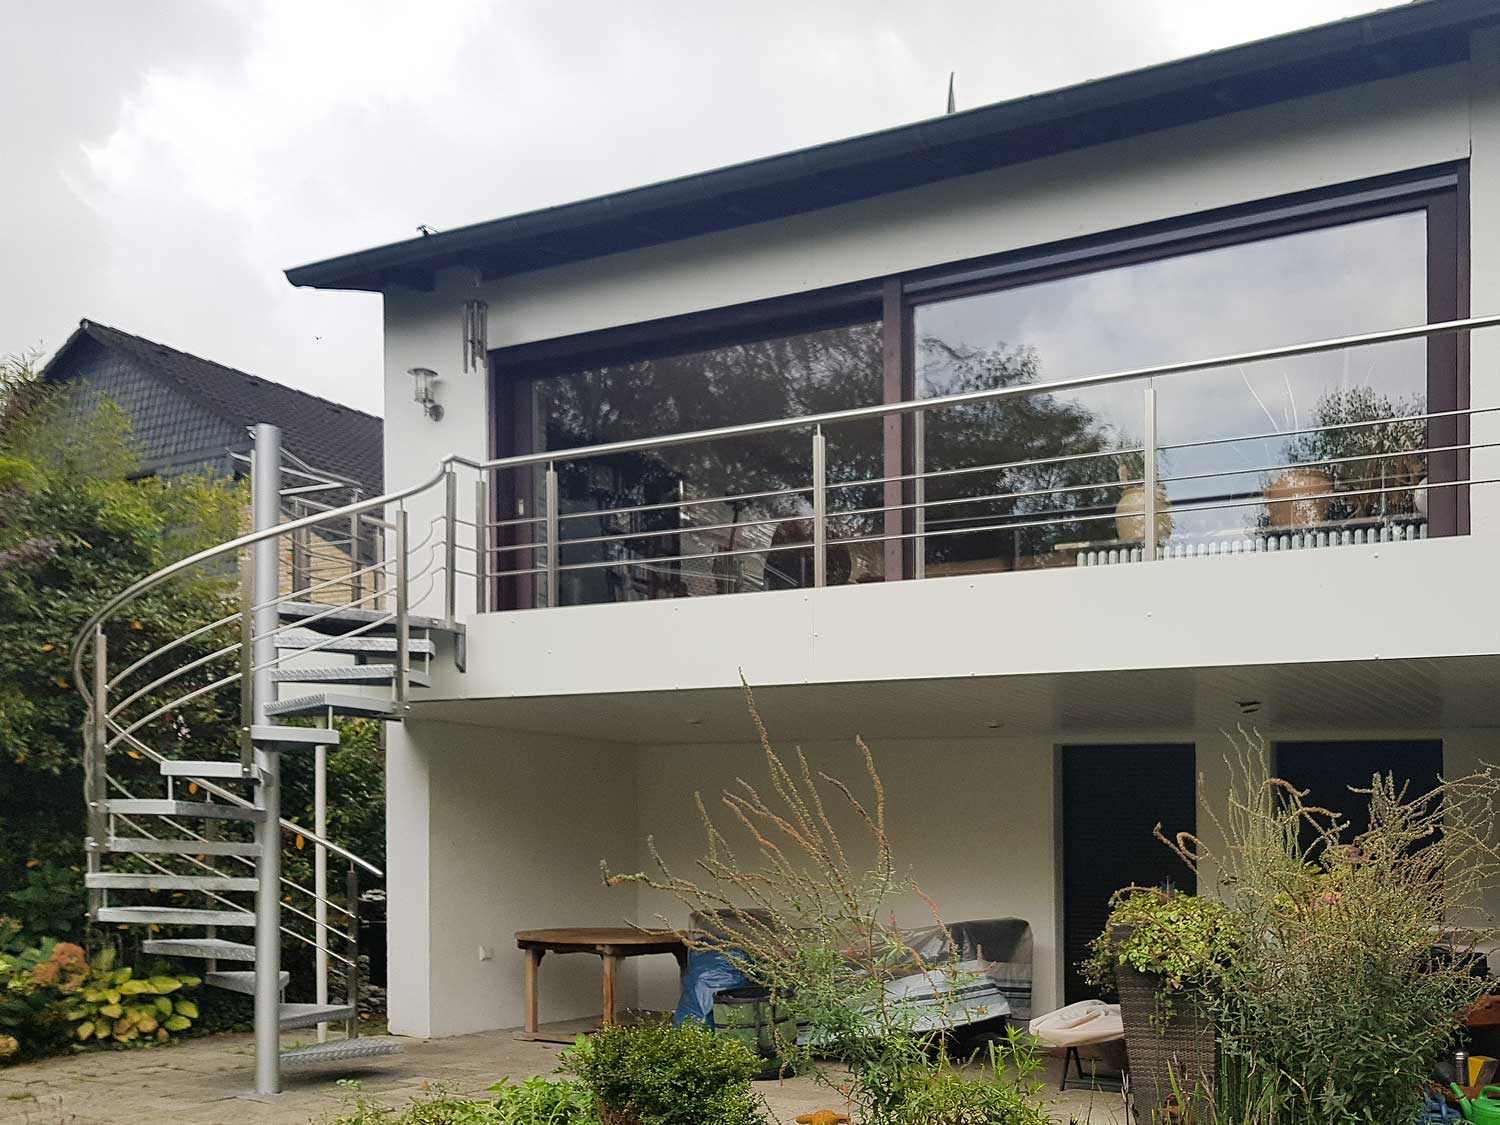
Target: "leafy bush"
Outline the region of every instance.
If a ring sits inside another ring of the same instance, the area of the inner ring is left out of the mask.
[[[592,1097],[603,1125],[759,1125],[764,1119],[749,1083],[761,1070],[761,1059],[745,1044],[717,1036],[697,1024],[675,1029],[665,1023],[636,1026],[611,1026],[590,1037],[582,1037],[564,1053],[562,1070],[575,1075]]]
[[[358,1083],[346,1080],[340,1083],[348,1092],[345,1113],[336,1119],[333,1125],[600,1125],[593,1109],[593,1099],[586,1089],[576,1082],[531,1078],[517,1084],[504,1079],[490,1088],[499,1095],[493,1102],[455,1097],[439,1089],[416,1099],[402,1111],[393,1110],[360,1095]]]
[[[170,1041],[172,1035],[188,1030],[200,1014],[196,1002],[184,995],[202,983],[197,977],[176,976],[161,972],[137,975],[131,967],[116,967],[114,950],[109,947],[90,960],[79,945],[48,940],[39,946],[12,953],[0,953],[0,1026],[6,1041],[0,1044],[0,1058],[15,1059],[41,1054],[70,1041],[80,1044],[94,1042],[120,1046]]]
[[[1206,988],[1221,976],[1235,955],[1233,915],[1221,902],[1192,895],[1132,886],[1115,894],[1106,930],[1091,944],[1091,956],[1084,966],[1084,973],[1090,983],[1112,990],[1117,965],[1127,965],[1137,971],[1162,977],[1168,991]]]

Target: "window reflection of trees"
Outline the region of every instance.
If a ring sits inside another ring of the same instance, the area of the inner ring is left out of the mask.
[[[563,571],[562,602],[627,601],[811,584],[811,434],[805,431],[787,431],[558,464],[563,541],[612,539],[563,547],[562,566],[611,562],[618,564]],[[588,370],[534,381],[534,408],[548,449],[560,449],[878,404],[882,394],[880,324],[859,324]],[[829,484],[879,478],[882,467],[881,424],[877,421],[832,427],[827,434]],[[880,489],[876,485],[830,489],[831,539],[871,535],[879,529],[879,513],[839,517],[838,511],[878,506]],[[830,552],[830,581],[878,576],[881,553],[876,545],[834,547]]]
[[[924,465],[928,474],[1000,464],[1013,467],[929,477],[926,483],[926,572],[933,574],[1073,564],[1073,553],[1059,550],[1060,546],[1107,542],[1117,534],[1112,515],[1127,490],[1120,478],[1141,479],[1141,457],[1117,451],[1135,446],[1078,399],[1038,392],[924,411]],[[925,335],[918,340],[919,364],[927,387],[942,396],[1038,383],[1041,367],[1036,350],[1030,346],[977,348]]]

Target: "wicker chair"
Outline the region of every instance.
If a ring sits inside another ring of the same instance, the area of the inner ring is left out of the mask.
[[[1169,1019],[1163,1020],[1157,1003],[1162,980],[1154,975],[1143,974],[1126,965],[1117,966],[1117,979],[1129,1066],[1131,1098],[1137,1121],[1144,1123],[1167,1122],[1167,1106],[1175,1090],[1189,1092],[1202,1087],[1213,1091],[1217,1076],[1217,1043],[1213,1025],[1191,999],[1180,995],[1172,997]]]

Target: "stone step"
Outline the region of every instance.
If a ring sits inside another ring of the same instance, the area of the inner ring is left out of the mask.
[[[206,937],[195,938],[159,939],[143,941],[141,947],[144,953],[177,958],[255,962],[255,949],[253,945]]]

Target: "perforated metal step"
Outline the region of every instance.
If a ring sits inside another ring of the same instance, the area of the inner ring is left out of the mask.
[[[306,622],[306,627],[325,633],[342,633],[379,622],[367,635],[374,635],[383,632],[394,632],[396,624],[392,610],[363,607],[339,607],[303,602],[283,602],[278,605],[278,614],[283,622]],[[410,631],[444,629],[450,627],[436,617],[408,616],[408,627]]]
[[[338,715],[388,719],[397,717],[402,713],[392,699],[327,691],[319,691],[269,703],[264,707],[267,717],[321,716],[331,710]]]
[[[168,957],[245,962],[255,962],[255,949],[253,945],[219,939],[199,937],[197,938],[161,939],[144,941],[141,948],[144,952]]]
[[[279,683],[304,683],[334,685],[361,685],[389,687],[393,683],[396,670],[394,664],[340,665],[317,667],[286,667],[273,670],[272,680]],[[425,687],[430,686],[430,678],[421,670],[410,670],[408,674],[408,681],[412,686]]]
[[[291,1004],[281,1004],[278,1010],[280,1026],[282,1030],[315,1025],[324,1022],[337,1022],[353,1018],[354,1009],[347,1005]]]
[[[160,839],[129,837],[112,837],[107,840],[104,851],[120,853],[193,855],[227,855],[253,857],[260,854],[259,846],[253,842],[244,841]]]
[[[204,801],[145,799],[112,799],[105,802],[106,811],[113,813],[141,815],[154,815],[178,817],[195,817],[242,821],[255,821],[261,816],[258,810],[230,804],[215,803]]]
[[[254,912],[247,910],[217,910],[193,908],[159,907],[100,907],[95,918],[100,922],[136,924],[192,925],[231,927],[252,927],[256,924]]]
[[[353,1060],[403,1053],[404,1047],[398,1040],[387,1037],[364,1038],[335,1040],[281,1053],[279,1057],[283,1066],[302,1066]]]
[[[152,891],[181,890],[235,892],[255,892],[259,881],[253,876],[238,877],[211,875],[174,875],[151,872],[137,873],[98,872],[85,874],[85,887],[95,889],[136,889]]]
[[[357,655],[394,654],[397,650],[397,638],[363,635],[348,637],[330,636],[310,629],[289,631],[276,637],[276,648],[286,650],[316,648],[318,652],[324,652]],[[411,638],[407,651],[413,655],[435,655],[436,647],[432,640],[421,638]]]
[[[234,971],[220,971],[207,973],[204,978],[205,984],[224,990],[249,995],[254,995],[256,974],[254,970]],[[289,971],[284,970],[279,973],[279,988],[283,991],[288,987],[290,976]]]

